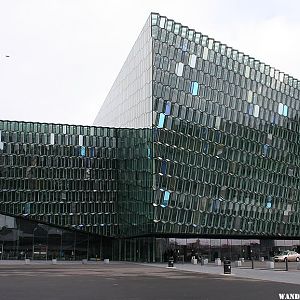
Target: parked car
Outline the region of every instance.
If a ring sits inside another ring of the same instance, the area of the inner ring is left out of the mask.
[[[286,251],[282,251],[284,252],[277,254],[279,255],[274,256],[274,260],[275,262],[286,261],[295,261],[299,262],[300,260],[300,254],[294,251],[288,250]]]

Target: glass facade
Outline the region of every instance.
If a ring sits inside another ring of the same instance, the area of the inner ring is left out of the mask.
[[[118,219],[116,201],[118,191],[117,184],[117,134],[116,129],[54,124],[24,122],[0,121],[0,138],[2,146],[0,150],[0,212],[15,215],[20,215],[30,219],[81,230],[106,236],[118,236]]]
[[[248,254],[270,256],[270,251],[282,247],[280,239],[284,240],[284,247],[298,247],[300,234],[299,161],[299,81],[247,55],[163,16],[152,13],[122,68],[92,126],[82,126],[4,121],[0,121],[0,213],[24,218],[30,220],[98,236],[115,238],[110,246],[111,256],[120,259],[160,261],[171,251],[179,258],[187,259],[192,252],[212,258],[217,255],[248,257]]]
[[[101,259],[109,257],[113,258],[112,249],[112,239],[105,237],[89,233],[85,233],[76,229],[67,229],[60,227],[50,226],[45,223],[31,221],[23,217],[17,217],[0,214],[0,260],[7,259],[11,260],[22,259],[46,260],[53,259],[66,260],[95,259]]]
[[[151,128],[152,122],[152,63],[152,49],[151,26],[151,16],[147,21],[138,38],[128,56],[110,91],[95,120],[94,125],[129,128]]]
[[[153,64],[153,102],[154,190],[154,232],[169,234],[188,234],[238,236],[274,236],[291,237],[300,236],[299,168],[298,156],[299,150],[299,81],[261,62],[189,28],[157,14],[152,14]]]
[[[152,131],[148,129],[140,129],[110,128],[40,123],[8,121],[0,121],[0,213],[23,217],[27,219],[44,222],[49,224],[96,234],[109,237],[120,237],[145,234],[149,232],[153,220],[152,205]]]
[[[297,155],[299,151],[298,132],[299,94],[300,85],[299,81],[249,56],[170,19],[153,13],[151,17],[151,30],[146,30],[147,34],[151,34],[152,46],[152,82],[151,99],[143,98],[152,105],[152,155],[152,199],[153,224],[150,228],[149,233],[188,235],[217,235],[255,237],[300,237],[300,210],[298,182],[299,170]],[[120,101],[118,97],[112,98],[110,93],[99,114],[105,113],[107,101]],[[130,70],[130,63],[126,62],[121,70]],[[131,112],[139,117],[139,108]],[[118,114],[114,114],[111,120],[113,125]],[[114,85],[112,89],[119,93],[120,89]],[[104,125],[97,118],[95,124]],[[135,127],[134,123],[129,125]]]
[[[152,188],[152,171],[153,167],[152,160],[152,131],[149,129],[126,129],[120,128],[118,131],[117,147],[118,153],[117,157],[118,165],[118,199],[117,197],[119,219],[120,237],[134,236],[139,235],[148,234],[151,230],[153,223]]]

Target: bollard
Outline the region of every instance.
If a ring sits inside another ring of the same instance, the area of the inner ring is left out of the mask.
[[[285,259],[286,267],[285,271],[288,271],[288,258]]]
[[[274,269],[274,262],[272,261],[267,261],[266,264],[266,268],[269,269]]]
[[[221,266],[222,263],[220,258],[216,258],[215,261],[215,265],[220,266]]]
[[[237,267],[241,267],[242,266],[242,262],[239,260],[240,261],[235,261],[235,266]]]
[[[193,264],[197,264],[198,262],[198,260],[194,257],[196,256],[192,256],[191,263]]]
[[[253,258],[251,259],[252,269],[254,269],[254,259]]]

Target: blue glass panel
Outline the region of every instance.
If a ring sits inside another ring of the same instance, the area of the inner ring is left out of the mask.
[[[87,157],[84,161],[84,165],[86,168],[90,168],[90,159],[88,158]]]
[[[193,95],[198,95],[198,90],[199,86],[198,82],[192,82],[191,89],[192,96]]]
[[[286,116],[288,115],[288,106],[286,105],[284,105],[283,110],[283,115]]]
[[[203,149],[203,153],[207,154],[208,152],[208,143],[204,142]]]
[[[219,199],[215,199],[213,200],[213,204],[212,211],[214,212],[218,212],[219,210],[220,204],[220,200]]]
[[[160,113],[159,117],[158,128],[163,128],[165,118],[165,114],[164,113]]]
[[[81,146],[81,156],[85,156],[86,152],[86,150],[84,146]]]
[[[165,111],[165,115],[170,115],[171,107],[171,103],[168,101],[166,105]]]
[[[263,155],[266,156],[268,155],[269,145],[267,144],[266,143],[263,147]]]
[[[275,122],[275,114],[272,118],[271,123],[274,124]]]
[[[161,173],[164,175],[166,175],[167,165],[165,160],[162,161],[161,169]]]
[[[81,151],[81,147],[75,147],[75,156],[79,156]]]
[[[215,134],[215,142],[217,143],[221,143],[222,135],[222,133],[218,131],[216,131]]]
[[[204,139],[206,139],[207,133],[208,131],[206,127],[202,127],[201,132],[203,140]]]
[[[273,197],[269,196],[267,198],[266,208],[271,208],[272,206],[272,198]]]
[[[251,104],[249,104],[248,109],[248,113],[249,115],[253,115],[253,105]]]
[[[91,147],[90,152],[90,157],[94,157],[94,152],[95,152],[93,147],[92,149]]]
[[[166,207],[168,205],[170,196],[170,192],[169,191],[165,191],[164,193],[164,197],[163,201],[162,206]]]
[[[147,155],[148,159],[151,159],[151,150],[149,146],[147,150]]]
[[[23,213],[28,214],[30,214],[30,203],[25,203],[25,208],[23,212]]]
[[[153,128],[153,141],[158,141],[159,136],[158,129],[157,128]]]

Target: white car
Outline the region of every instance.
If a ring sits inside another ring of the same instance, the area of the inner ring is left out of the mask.
[[[275,262],[286,261],[295,261],[299,262],[300,260],[300,254],[294,251],[286,250],[288,251],[283,251],[283,252],[273,257]]]

